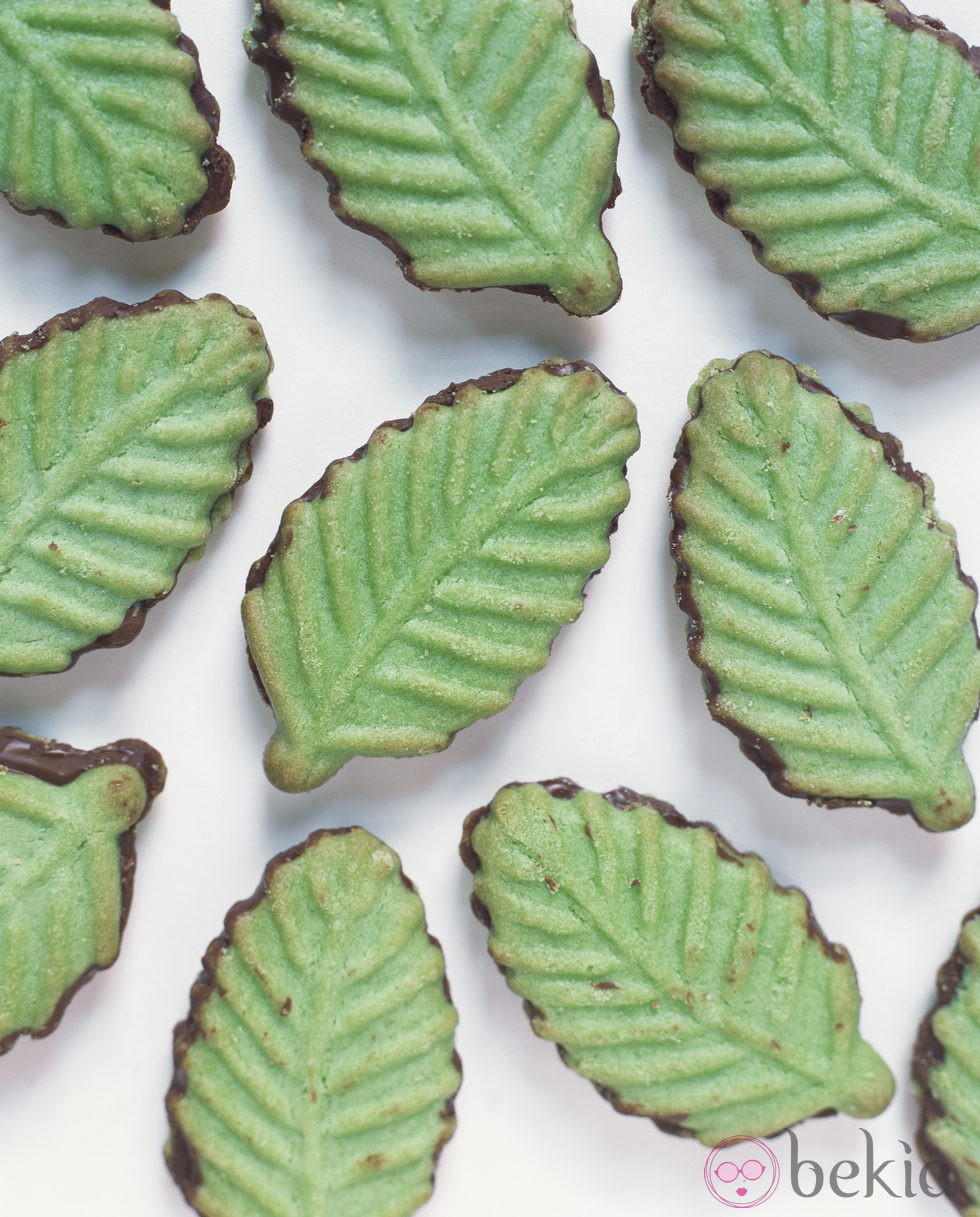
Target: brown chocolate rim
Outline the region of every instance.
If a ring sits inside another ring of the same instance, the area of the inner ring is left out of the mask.
[[[621,786],[600,795],[606,802],[625,812],[641,809],[654,810],[669,826],[680,829],[705,830],[712,835],[718,858],[742,867],[749,858],[761,863],[770,875],[772,890],[779,894],[798,893],[804,902],[807,916],[807,935],[833,963],[850,963],[850,955],[844,947],[828,939],[816,919],[808,896],[798,887],[781,885],[773,879],[766,863],[758,853],[738,851],[713,823],[702,821],[689,821],[669,803]],[[649,1118],[662,1132],[691,1138],[698,1134],[684,1125],[688,1113],[672,1113],[668,1115],[653,1115],[634,1104],[626,1103],[614,1088],[592,1083],[599,1094],[622,1114]],[[480,822],[492,814],[492,803],[477,809],[466,818],[459,850],[464,865],[476,876],[482,861],[473,843],[473,833]],[[571,800],[587,790],[565,776],[531,783],[517,782],[508,783],[499,792],[527,785],[539,785],[554,799]],[[489,910],[473,890],[470,897],[471,908],[476,918],[489,930],[493,928]],[[523,1003],[526,1015],[531,1023],[547,1020],[547,1013],[525,999]],[[837,1109],[827,1108],[806,1118],[818,1118],[835,1114]],[[565,1047],[559,1043],[555,1046],[563,1064],[568,1064]],[[790,1125],[764,1135],[769,1139],[785,1132]],[[506,977],[508,968],[494,960],[498,970]]]
[[[200,1022],[200,1011],[215,992],[222,994],[216,976],[221,957],[232,944],[236,925],[240,918],[257,908],[267,896],[274,876],[281,867],[299,858],[312,846],[325,837],[346,835],[356,830],[352,827],[316,830],[303,842],[284,851],[272,858],[266,866],[261,880],[253,895],[234,904],[225,917],[223,932],[210,943],[202,960],[202,970],[191,987],[189,1015],[175,1026],[173,1036],[174,1074],[164,1102],[170,1129],[170,1136],[165,1149],[165,1158],[170,1174],[188,1203],[196,1209],[195,1196],[203,1181],[199,1160],[192,1141],[180,1123],[179,1106],[187,1091],[188,1079],[185,1065],[187,1056],[197,1038],[206,1039],[206,1033]],[[444,1126],[442,1135],[434,1147],[430,1185],[434,1187],[436,1167],[442,1151],[455,1131],[455,1098],[459,1089],[458,1085],[439,1113]],[[413,894],[418,895],[417,888],[405,874],[397,855],[400,881]],[[448,981],[444,971],[443,990],[449,1004],[453,1005]],[[462,1063],[454,1048],[453,1064],[462,1079]],[[442,948],[437,939],[426,930],[430,942],[442,955]]]
[[[945,1049],[933,1030],[933,1018],[941,1008],[950,1005],[955,997],[969,963],[957,940],[952,956],[937,970],[937,999],[921,1021],[913,1052],[912,1080],[919,1093],[920,1116],[916,1134],[918,1147],[927,1168],[942,1164],[944,1177],[939,1179],[945,1194],[961,1212],[975,1203],[961,1177],[945,1155],[929,1136],[928,1126],[945,1118],[946,1112],[941,1101],[931,1088],[930,1077],[932,1070],[941,1066],[945,1059]],[[980,914],[979,907],[966,914],[961,923],[961,928]]]
[[[149,314],[171,307],[199,303],[177,291],[167,290],[131,306],[106,297],[99,297],[80,307],[55,316],[27,335],[15,334],[0,340],[0,370],[13,359],[27,352],[37,350],[61,333],[78,331],[95,319],[117,320]],[[198,546],[188,551],[175,569],[171,586],[159,595],[135,603],[127,610],[118,628],[75,651],[66,667],[56,670],[60,672],[72,669],[80,656],[92,650],[121,647],[133,641],[142,630],[149,610],[172,593],[181,570]],[[226,499],[232,499],[238,488],[248,481],[252,473],[252,445],[258,431],[265,427],[272,417],[273,403],[269,398],[253,398],[256,409],[256,427],[244,440],[237,455],[237,463],[242,472],[230,489],[218,497],[212,507],[211,530],[215,526],[218,503]],[[259,323],[242,309],[219,294],[213,293],[201,299],[229,303],[239,315],[248,319],[261,335]],[[26,677],[52,673],[22,673],[0,669],[0,676]]]
[[[121,901],[119,930],[120,941],[127,922],[132,899],[136,865],[135,828],[146,816],[165,784],[166,768],[160,754],[143,740],[125,739],[88,751],[76,749],[60,742],[44,740],[12,727],[0,728],[0,769],[34,778],[55,786],[65,786],[90,770],[108,765],[126,765],[138,771],[146,789],[146,799],[142,812],[133,825],[119,836]],[[21,1028],[0,1038],[0,1056],[9,1051],[20,1036],[27,1035],[35,1039],[43,1038],[55,1031],[74,995],[99,972],[112,966],[118,957],[118,949],[116,955],[105,964],[93,964],[64,992],[46,1024],[41,1029]]]
[[[700,412],[704,401],[699,397],[698,407],[683,427],[675,452],[675,462],[671,472],[668,498],[673,524],[669,540],[671,554],[676,564],[675,599],[688,618],[687,645],[690,658],[701,671],[707,704],[713,719],[737,736],[742,753],[761,769],[772,786],[782,794],[828,808],[878,806],[897,815],[913,814],[908,800],[876,797],[872,794],[838,798],[822,796],[796,785],[788,776],[785,763],[770,741],[758,735],[738,719],[727,714],[721,708],[722,681],[704,658],[702,652],[704,625],[694,592],[690,569],[684,557],[683,538],[687,523],[677,507],[677,497],[684,488],[691,459],[687,438],[689,424]],[[923,510],[935,528],[935,518],[927,479],[905,461],[901,442],[892,434],[880,431],[854,414],[827,388],[807,375],[785,358],[762,351],[756,352],[785,363],[792,368],[800,386],[808,391],[831,397],[854,428],[863,436],[881,446],[885,461],[893,471],[916,488],[922,499]],[[957,549],[954,544],[956,569],[959,580],[976,595],[978,585],[962,570]],[[729,366],[733,371],[746,355],[742,355]],[[978,624],[974,614],[974,633]]]
[[[776,272],[764,264],[765,247],[757,235],[749,230],[739,229],[759,262],[768,270],[785,278],[813,311],[824,318],[837,321],[861,333],[884,340],[903,339],[914,342],[939,341],[944,335],[924,337],[910,327],[906,319],[875,311],[858,309],[833,313],[822,312],[812,301],[822,287],[821,279],[808,272]],[[662,42],[648,21],[640,28],[639,1],[632,13],[633,26],[640,32],[645,47],[634,55],[643,72],[641,94],[649,111],[664,121],[673,131],[675,159],[682,169],[696,177],[699,163],[697,152],[682,145],[675,136],[678,111],[671,95],[658,81],[655,70],[661,55]],[[907,32],[922,31],[954,49],[980,76],[980,48],[972,48],[958,35],[951,31],[940,20],[911,13],[900,0],[861,0],[881,9],[886,19]],[[724,190],[705,187],[705,194],[711,211],[728,225],[738,228],[727,218],[731,200]],[[649,0],[648,7],[652,12],[659,0]]]
[[[180,31],[176,44],[177,49],[190,56],[195,63],[195,74],[190,91],[196,108],[212,130],[212,144],[202,153],[201,165],[206,177],[205,193],[187,211],[181,228],[174,236],[190,234],[203,219],[224,209],[228,203],[235,174],[234,164],[229,153],[216,142],[219,128],[220,110],[217,101],[204,85],[198,50],[195,43]],[[8,201],[15,210],[26,216],[42,216],[57,227],[66,228],[73,227],[64,216],[52,209],[41,207],[31,209],[20,207],[3,191]],[[110,223],[98,226],[103,233],[134,243],[162,238],[154,234],[144,238],[134,238]],[[169,12],[171,8],[171,0],[150,0],[158,7]]]
[[[267,101],[272,112],[297,132],[304,158],[327,181],[330,206],[337,218],[350,227],[377,239],[393,253],[404,277],[415,286],[426,291],[449,290],[467,292],[490,290],[490,287],[444,288],[429,284],[416,277],[413,256],[386,230],[354,217],[347,209],[339,177],[328,163],[314,156],[312,124],[308,116],[294,101],[295,69],[282,50],[281,41],[285,23],[277,8],[277,0],[257,0],[253,25],[250,32],[255,44],[245,46],[249,59],[265,71],[267,78]],[[586,81],[587,91],[600,117],[616,125],[606,105],[603,83],[594,55],[587,49],[589,56]],[[498,285],[504,289],[534,295],[547,302],[561,304],[545,284],[531,285]],[[610,195],[599,214],[598,220],[601,232],[603,213],[613,207],[622,190],[620,176],[614,171]],[[578,41],[569,8],[568,25],[573,37]],[[601,312],[607,312],[619,301],[621,288],[617,298]],[[603,232],[605,243],[612,249],[610,242]]]
[[[318,480],[284,510],[277,533],[264,555],[253,563],[246,580],[245,594],[263,585],[272,561],[283,545],[287,548],[291,541],[291,534],[285,523],[286,510],[295,503],[305,502],[311,503],[332,494],[335,472],[343,465],[363,459],[373,439],[387,431],[408,431],[424,408],[433,406],[452,407],[463,390],[472,389],[488,394],[504,391],[513,387],[526,372],[539,369],[557,377],[570,376],[583,371],[594,373],[610,388],[621,396],[626,396],[601,371],[588,361],[567,361],[559,359],[548,359],[528,369],[503,368],[481,377],[450,385],[425,399],[415,414],[406,418],[385,421],[376,427],[370,440],[350,455],[331,462]],[[268,706],[272,704],[263,683],[250,646],[246,642],[246,657],[259,693]],[[616,513],[610,525],[609,536],[616,532],[620,513]],[[588,576],[583,587],[597,574],[597,569]]]

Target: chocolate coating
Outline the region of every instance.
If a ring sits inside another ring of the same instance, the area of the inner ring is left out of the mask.
[[[167,771],[159,753],[142,740],[126,739],[89,751],[81,750],[59,742],[40,739],[11,727],[0,728],[0,769],[36,778],[55,786],[66,786],[84,773],[104,765],[126,764],[139,772],[151,801],[162,791]]]

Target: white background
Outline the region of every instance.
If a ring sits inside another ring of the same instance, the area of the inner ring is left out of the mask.
[[[862,1030],[892,1066],[899,1086],[891,1109],[871,1123],[880,1158],[903,1157],[917,1119],[907,1080],[911,1045],[963,913],[980,902],[980,819],[950,836],[933,836],[878,809],[826,811],[777,795],[705,710],[698,673],[685,654],[685,619],[673,602],[665,489],[689,385],[705,361],[762,346],[815,367],[838,396],[871,404],[878,425],[901,436],[912,464],[934,476],[939,512],[958,526],[964,569],[980,573],[978,331],[924,347],[864,338],[809,312],[786,283],[759,268],[741,237],[712,218],[697,183],[674,165],[669,131],[643,108],[630,47],[629,0],[577,0],[578,28],[616,90],[624,193],[605,223],[624,268],[624,298],[606,317],[577,321],[537,299],[505,292],[423,294],[403,281],[389,251],[331,216],[324,181],[301,160],[295,134],[267,111],[262,73],[247,63],[239,41],[250,12],[245,0],[176,0],[176,13],[200,47],[206,81],[223,108],[221,135],[239,170],[229,209],[186,238],[136,248],[100,234],[69,233],[0,205],[0,333],[24,331],[101,293],[134,302],[170,286],[194,296],[217,290],[250,307],[263,323],[277,364],[271,385],[277,413],[256,447],[255,474],[200,564],[188,568],[132,646],[85,655],[72,673],[0,684],[0,720],[84,748],[135,735],[159,747],[171,769],[166,789],[139,833],[135,900],[119,963],[83,989],[50,1039],[20,1042],[0,1063],[0,1217],[177,1217],[187,1209],[162,1164],[172,1025],[183,1015],[200,957],[232,902],[253,892],[266,860],[320,826],[362,824],[396,847],[427,904],[431,930],[443,943],[460,1020],[458,1046],[465,1066],[457,1135],[444,1154],[427,1216],[722,1214],[701,1180],[706,1150],[611,1109],[530,1032],[522,1011],[485,953],[485,933],[467,909],[469,877],[456,856],[462,818],[507,782],[566,775],[598,791],[624,784],[671,801],[689,818],[713,820],[739,848],[760,851],[779,880],[805,888],[825,931],[852,951],[864,996]],[[248,567],[272,539],[283,506],[386,419],[403,416],[448,383],[554,355],[590,359],[637,402],[644,444],[628,470],[634,499],[622,518],[608,566],[590,586],[585,615],[559,637],[549,667],[525,683],[511,709],[464,732],[445,754],[413,761],[355,760],[321,790],[298,797],[274,792],[263,776],[260,754],[273,725],[247,670],[238,608]],[[864,1152],[857,1122],[838,1116],[799,1128],[803,1153],[828,1167]],[[912,1215],[953,1212],[945,1199],[891,1199],[879,1191],[851,1208]],[[933,14],[980,43],[980,15],[974,0],[930,0]],[[830,1194],[798,1200],[784,1184],[764,1212],[824,1214],[847,1204]],[[973,732],[966,753],[980,769],[980,732]],[[787,1137],[772,1142],[786,1167]]]

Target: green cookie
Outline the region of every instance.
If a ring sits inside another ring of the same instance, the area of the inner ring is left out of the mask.
[[[980,1217],[980,1083],[977,1078],[980,1061],[980,910],[975,910],[964,918],[955,952],[939,971],[937,1003],[922,1022],[913,1061],[914,1090],[922,1107],[917,1139],[923,1159],[930,1167],[947,1197],[968,1217]]]
[[[135,867],[135,828],[163,787],[166,771],[159,753],[141,741],[125,740],[86,752],[27,735],[11,727],[0,729],[0,1045],[0,1054],[10,1050],[19,1035],[46,1036],[56,1029],[73,994],[97,972],[115,963],[131,900]]]
[[[227,205],[234,171],[230,157],[216,142],[219,112],[214,99],[203,84],[195,45],[183,35],[165,0],[4,0],[0,8],[0,96],[4,97],[0,125],[0,188],[19,211],[43,215],[63,227],[94,228],[135,241],[188,233],[204,218]]]
[[[976,178],[980,153],[980,88],[976,52],[937,21],[912,15],[899,0],[638,0],[634,10],[635,50],[645,73],[643,91],[648,107],[673,127],[678,162],[698,178],[716,215],[744,233],[763,266],[786,277],[815,311],[878,337],[929,341],[968,329],[980,323],[980,197]]]
[[[608,559],[610,534],[629,497],[624,465],[639,444],[634,406],[591,365],[553,360],[522,372],[508,369],[450,388],[425,402],[411,419],[383,424],[357,453],[331,464],[317,483],[285,509],[276,540],[251,570],[242,609],[252,666],[277,718],[277,729],[264,754],[267,776],[280,789],[299,792],[322,784],[354,756],[415,756],[446,749],[457,730],[508,707],[523,679],[545,666],[557,631],[582,613],[584,584]]]
[[[171,592],[182,563],[199,556],[214,526],[229,514],[233,492],[251,473],[251,441],[272,413],[264,394],[271,361],[262,331],[252,314],[215,295],[194,302],[176,292],[165,292],[133,307],[103,298],[48,321],[32,334],[4,339],[0,349],[0,674],[24,675],[65,670],[90,648],[123,645],[140,633],[148,608]]]
[[[373,835],[356,828],[320,832],[270,862],[256,895],[234,906],[204,958],[204,970],[192,989],[190,1015],[174,1032],[175,1077],[166,1102],[172,1132],[165,1152],[170,1171],[189,1203],[207,1217],[407,1217],[430,1197],[437,1156],[455,1130],[453,1100],[461,1079],[453,1043],[457,1017],[449,997],[441,949],[427,933],[423,906],[394,853]]]
[[[860,999],[850,956],[823,935],[801,891],[778,885],[759,856],[740,853],[710,825],[688,823],[670,805],[621,789],[600,796],[557,778],[544,783],[508,785],[467,821],[460,852],[474,876],[472,908],[490,930],[489,952],[523,1002],[535,1034],[556,1043],[564,1063],[589,1080],[620,1112],[651,1117],[664,1131],[690,1135],[711,1146],[725,1138],[769,1136],[805,1118],[837,1109],[860,1118],[876,1115],[890,1102],[894,1082],[886,1065],[858,1033]]]
[[[691,419],[683,429],[672,478],[673,553],[678,565],[677,599],[690,619],[688,642],[691,658],[703,670],[711,715],[739,737],[744,752],[780,791],[830,806],[878,804],[892,811],[911,813],[925,828],[937,831],[958,827],[974,814],[974,787],[962,755],[963,740],[980,702],[980,662],[975,621],[976,587],[959,566],[954,530],[936,516],[931,481],[906,463],[898,439],[875,429],[867,406],[842,403],[820,384],[812,370],[760,351],[707,366],[690,393]]]
[[[570,0],[258,0],[245,43],[249,56],[267,71],[271,109],[297,129],[305,158],[328,179],[332,209],[346,223],[380,239],[393,250],[406,277],[420,287],[466,289],[507,286],[557,301],[569,313],[591,315],[608,310],[619,298],[621,284],[616,258],[601,230],[601,215],[620,191],[615,168],[618,132],[610,117],[613,100],[590,52],[577,40]]]

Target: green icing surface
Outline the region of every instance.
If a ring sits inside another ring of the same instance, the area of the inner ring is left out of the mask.
[[[52,1029],[71,990],[93,970],[106,968],[116,960],[120,946],[122,903],[120,837],[134,826],[147,809],[147,789],[137,769],[118,763],[92,769],[62,787],[0,767],[0,1053],[10,1048],[18,1034],[43,1034]]]
[[[457,1016],[445,989],[444,961],[438,945],[428,936],[421,901],[402,874],[396,854],[368,832],[315,833],[304,846],[272,861],[256,898],[228,914],[226,936],[213,943],[205,959],[205,973],[193,992],[191,1019],[176,1030],[177,1079],[167,1101],[173,1133],[167,1151],[171,1169],[193,1207],[208,1217],[407,1217],[430,1197],[436,1155],[455,1130],[452,1100],[461,1080],[453,1045]]]
[[[51,321],[37,335],[4,340],[0,353],[0,673],[20,674],[59,671],[70,665],[75,653],[118,629],[131,605],[165,595],[173,586],[179,566],[205,543],[215,522],[227,514],[230,493],[249,469],[249,441],[259,424],[256,399],[263,391],[271,364],[262,331],[252,315],[216,295],[195,302],[170,292],[132,309],[106,300]]]
[[[198,68],[194,58],[176,45],[181,32],[173,15],[150,0],[2,0],[0,17],[0,188],[18,209],[53,211],[76,229],[110,225],[135,241],[180,233],[190,209],[205,195],[209,183],[201,159],[216,143],[208,122],[198,111],[190,90]]]
[[[602,234],[599,219],[613,196],[618,132],[588,88],[600,88],[593,58],[575,36],[570,4],[561,0],[261,0],[245,44],[251,56],[265,67],[271,65],[274,110],[295,125],[306,119],[302,153],[340,187],[331,200],[338,216],[396,245],[405,272],[421,286],[465,289],[494,286],[528,286],[543,290],[573,314],[596,314],[614,305],[621,287],[616,258]]]
[[[426,402],[405,428],[379,427],[361,456],[335,462],[324,477],[330,492],[291,503],[284,513],[276,550],[261,583],[245,595],[243,614],[250,651],[277,718],[277,730],[266,751],[266,773],[283,790],[307,790],[323,782],[354,756],[408,756],[446,748],[456,730],[507,707],[523,678],[543,667],[558,629],[577,618],[583,607],[583,584],[608,559],[610,526],[629,500],[623,464],[639,445],[634,406],[591,366],[554,363],[516,374],[516,383],[492,392],[473,381],[456,388],[452,405]]]
[[[965,1202],[958,1200],[957,1205],[967,1217],[980,1217],[980,1082],[977,1077],[980,1048],[980,918],[975,912],[963,925],[957,945],[958,961],[963,970],[954,989],[941,995],[947,1001],[935,1010],[923,1028],[931,1033],[941,1050],[942,1059],[926,1072],[921,1079],[928,1087],[929,1097],[920,1131],[924,1159],[934,1161],[939,1156],[953,1172],[966,1195]]]
[[[575,797],[554,797],[540,784],[507,786],[469,822],[463,853],[475,871],[473,899],[491,923],[489,949],[513,990],[523,998],[535,1033],[559,1046],[563,1060],[624,1112],[653,1117],[710,1145],[728,1136],[766,1136],[829,1108],[863,1118],[879,1113],[890,1100],[894,1084],[888,1068],[858,1033],[860,997],[847,951],[821,938],[802,892],[777,886],[759,857],[740,854],[708,827],[688,825],[667,805],[648,806],[630,791],[616,792],[618,807],[596,793],[565,788]]]
[[[723,209],[726,221],[761,241],[760,259],[769,270],[796,277],[814,309],[882,335],[929,341],[980,323],[980,80],[960,49],[926,31],[901,28],[909,13],[896,0],[638,0],[634,14],[637,54],[676,109],[675,138],[693,157],[694,173]],[[660,101],[647,96],[658,112],[667,111]],[[881,318],[851,316],[855,311],[886,316]]]
[[[805,371],[764,352],[752,352],[730,365],[710,364],[692,391],[692,417],[682,435],[673,501],[682,606],[700,620],[703,637],[692,640],[692,658],[710,674],[712,714],[752,738],[754,755],[778,788],[824,801],[875,802],[908,810],[929,830],[956,828],[974,814],[974,787],[962,756],[962,743],[980,700],[980,660],[974,622],[976,591],[959,570],[954,531],[935,515],[931,484],[921,475],[900,476],[901,450],[896,440],[872,429],[867,407],[848,405],[799,382]]]

